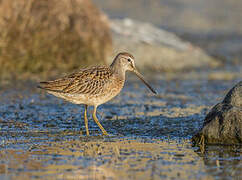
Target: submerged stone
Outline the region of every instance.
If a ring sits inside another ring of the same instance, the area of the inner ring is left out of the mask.
[[[204,123],[202,128],[192,139],[193,142],[198,145],[201,144],[242,144],[242,81],[241,81],[233,87],[227,94],[222,102],[215,105],[205,118]]]

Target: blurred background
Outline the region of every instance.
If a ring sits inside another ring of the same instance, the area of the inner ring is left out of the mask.
[[[154,25],[157,27],[174,33],[183,39],[191,42],[207,51],[211,55],[221,59],[233,62],[238,62],[241,57],[242,47],[241,37],[242,31],[242,23],[241,19],[242,11],[242,2],[234,0],[195,0],[197,1],[189,0],[145,0],[141,1],[133,0],[123,0],[125,1],[118,0],[114,1],[110,0],[93,0],[111,19],[129,18],[149,23]]]
[[[66,1],[62,0],[42,1],[20,1],[16,0],[10,1],[0,0],[0,34],[1,38],[0,49],[0,76],[2,80],[21,79],[36,79],[54,77],[61,74],[71,72],[76,69],[96,64],[109,64],[115,55],[121,51],[128,51],[136,56],[138,68],[144,71],[155,72],[180,72],[199,68],[224,69],[230,69],[237,72],[241,70],[242,40],[242,24],[241,17],[242,2],[233,0],[204,0],[193,1],[189,0],[145,0],[141,1],[133,0],[102,0],[84,1],[80,0]]]

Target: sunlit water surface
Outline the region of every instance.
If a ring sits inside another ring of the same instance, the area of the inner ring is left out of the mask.
[[[191,144],[190,139],[202,126],[204,117],[211,107],[222,99],[226,93],[239,79],[234,79],[229,81],[219,80],[209,80],[205,78],[197,79],[164,80],[157,75],[150,82],[158,92],[157,96],[152,95],[143,84],[134,77],[129,78],[121,94],[109,102],[98,107],[98,118],[110,135],[106,137],[101,136],[101,131],[89,115],[90,138],[85,136],[85,128],[83,118],[83,106],[74,105],[54,97],[32,87],[28,88],[2,88],[0,102],[0,179],[39,179],[158,179],[206,179],[231,178],[238,179],[242,178],[241,147],[209,146],[203,151]],[[89,108],[90,113],[93,108]]]

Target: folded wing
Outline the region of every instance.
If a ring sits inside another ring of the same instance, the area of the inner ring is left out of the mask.
[[[88,69],[84,69],[77,72],[71,74],[62,78],[57,79],[52,81],[40,82],[40,85],[37,87],[44,89],[48,91],[52,91],[56,92],[74,94],[95,94],[100,93],[103,89],[105,85],[110,79],[111,75],[112,77],[112,72],[109,67],[105,67],[99,66],[100,67],[95,67]]]

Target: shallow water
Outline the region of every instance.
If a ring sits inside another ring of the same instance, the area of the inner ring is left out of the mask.
[[[101,132],[89,115],[90,137],[86,137],[84,123],[82,116],[84,107],[78,105],[74,105],[35,89],[34,85],[30,84],[28,88],[2,88],[0,101],[0,179],[39,179],[163,179],[208,179],[231,178],[238,179],[242,178],[240,173],[242,169],[242,147],[232,147],[210,146],[202,151],[197,147],[192,146],[190,139],[199,129],[202,125],[204,117],[211,107],[222,99],[226,93],[241,77],[228,81],[204,78],[199,75],[195,80],[190,74],[180,79],[161,78],[159,74],[152,77],[151,83],[158,92],[157,96],[152,95],[142,83],[132,76],[128,80],[125,87],[119,96],[98,108],[98,116],[101,123],[110,135],[106,137],[100,136]],[[89,113],[93,109],[89,108]]]

